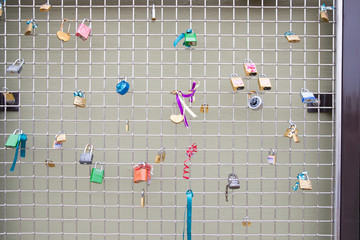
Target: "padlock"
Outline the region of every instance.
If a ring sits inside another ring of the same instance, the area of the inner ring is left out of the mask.
[[[91,30],[90,26],[86,26],[84,23],[87,19],[87,21],[91,21],[87,18],[84,18],[82,22],[79,26],[77,30],[76,35],[77,36],[82,40],[84,41],[87,40],[91,32]]]
[[[326,10],[325,11],[321,11],[321,16],[320,16],[322,21],[327,22],[329,22],[329,16]]]
[[[86,101],[85,92],[83,92],[80,90],[74,92],[74,100],[73,105],[78,106],[84,108],[86,105]]]
[[[22,72],[23,66],[25,63],[24,59],[17,59],[12,65],[8,66],[6,71],[10,73],[17,74],[15,73],[20,74],[21,70]]]
[[[300,38],[296,35],[295,34],[295,33],[291,31],[288,31],[284,34],[286,39],[287,39],[289,43],[296,43],[300,42]]]
[[[3,6],[0,0],[0,17],[2,17],[3,10]]]
[[[239,189],[240,187],[239,179],[237,175],[234,173],[230,173],[228,176],[228,185],[227,183],[225,194],[226,200],[228,203],[228,189]]]
[[[276,156],[275,151],[274,149],[270,149],[269,154],[267,160],[270,165],[275,165],[276,161]]]
[[[51,160],[47,159],[46,161],[45,159],[45,165],[48,167],[55,167],[55,165]]]
[[[292,126],[291,128],[292,136],[294,140],[295,143],[300,143],[300,140],[298,136],[298,128],[297,130],[296,126]]]
[[[129,129],[129,120],[127,120],[126,123],[125,129],[128,133]]]
[[[195,46],[197,45],[197,41],[196,34],[191,30],[193,29],[188,29],[186,33],[185,34],[185,46]]]
[[[19,138],[21,133],[22,135],[22,130],[17,129],[15,130],[14,130],[13,134],[9,135],[9,136],[5,144],[5,147],[12,148],[13,148],[17,147],[18,144],[20,140]]]
[[[116,86],[116,92],[120,94],[121,95],[123,95],[127,93],[129,89],[130,86],[128,82],[127,83],[127,78],[126,76],[122,76],[119,80],[118,84]]]
[[[66,42],[70,40],[70,38],[71,38],[69,33],[71,25],[71,21],[65,18],[65,19],[62,20],[62,23],[60,29],[57,33],[58,34],[56,34],[59,40]],[[68,21],[69,22],[68,31],[67,33],[63,32],[63,26],[65,21]]]
[[[25,31],[24,35],[28,35],[32,34],[33,27],[33,23],[29,20],[27,20],[27,27]]]
[[[244,62],[244,68],[245,74],[247,77],[252,76],[256,76],[257,74],[257,70],[255,65],[252,61],[251,59],[245,59]]]
[[[243,220],[242,225],[245,226],[251,226],[251,222],[249,217],[246,216]]]
[[[84,151],[85,152],[81,153],[79,163],[82,164],[92,164],[93,156],[93,145],[91,144],[87,144],[85,147]],[[86,151],[90,150],[89,151],[89,152]]]
[[[182,122],[183,122],[184,118],[184,115],[180,114],[176,115],[175,113],[174,115],[174,105],[176,105],[176,103],[173,103],[172,108],[172,116],[171,114],[170,119],[173,123],[178,124]],[[185,111],[184,112],[185,114]]]
[[[62,149],[62,143],[56,141],[56,138],[53,142],[53,149]]]
[[[300,96],[302,100],[302,103],[306,104],[307,103],[312,103],[317,102],[317,100],[312,92],[311,93],[308,89],[302,88],[300,92]]]
[[[155,21],[156,19],[155,5],[156,4],[153,4],[152,9],[152,14],[151,14],[152,16],[152,20]]]
[[[208,113],[208,107],[209,109],[208,104],[203,104],[202,106],[201,104],[200,111],[202,113]]]
[[[323,5],[322,3],[320,10],[321,14],[320,16],[322,21],[327,22],[329,22],[329,16],[327,12],[327,10],[332,10],[335,8],[333,7],[325,7],[325,2]]]
[[[263,104],[263,102],[261,98],[260,99],[259,95],[257,91],[250,91],[248,94],[248,100],[247,104],[249,108],[256,111],[262,108]],[[251,96],[253,92],[255,94],[256,94],[255,96]]]
[[[265,74],[260,74],[258,78],[258,82],[259,88],[261,91],[267,90],[271,90],[271,83],[269,78],[267,78]]]
[[[296,125],[294,125],[290,120],[289,123],[290,124],[285,133],[284,134],[285,137],[292,138],[293,136],[292,128],[296,129]]]
[[[96,162],[94,168],[92,168],[90,179],[90,182],[98,183],[101,184],[103,180],[104,173],[103,166],[104,163],[98,162]],[[96,168],[98,163],[100,166],[101,164],[101,169]]]
[[[233,90],[233,91],[240,90],[244,89],[244,84],[242,78],[237,75],[239,74],[233,73],[230,76],[230,82],[232,86]]]
[[[142,189],[141,198],[141,207],[144,207],[145,205],[145,193],[144,189]]]
[[[15,96],[10,92],[9,91],[6,87],[3,87],[3,94],[5,101],[6,104],[9,105],[14,105],[15,103]]]
[[[155,163],[160,163],[164,161],[165,159],[166,153],[165,148],[160,148],[157,154],[155,161]]]
[[[148,170],[143,168],[136,170],[134,170],[134,183],[147,182],[148,180]]]
[[[56,136],[55,138],[57,142],[61,143],[66,142],[66,132],[64,131],[59,131],[59,132]]]
[[[51,7],[52,7],[51,4],[47,3],[43,4],[40,8],[41,13],[42,12],[46,12],[50,11]]]
[[[308,176],[308,172],[302,172],[302,173],[298,175],[299,184],[301,189],[304,190],[312,190],[312,185],[310,180]]]

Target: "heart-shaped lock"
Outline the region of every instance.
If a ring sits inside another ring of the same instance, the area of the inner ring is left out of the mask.
[[[119,80],[121,80],[116,86],[116,92],[120,94],[121,95],[123,95],[127,93],[129,89],[130,86],[128,82],[127,83],[127,78],[126,76],[122,76]]]
[[[175,102],[172,106],[172,116],[171,114],[170,119],[173,123],[178,124],[182,122],[183,122],[184,118],[185,117],[181,114],[177,114],[179,115],[174,114],[174,105],[176,104]]]

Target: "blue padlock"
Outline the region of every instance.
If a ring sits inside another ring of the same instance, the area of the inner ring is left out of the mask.
[[[128,91],[130,86],[128,82],[127,83],[127,78],[126,76],[122,76],[119,80],[121,80],[116,86],[116,92],[122,95],[126,94]]]
[[[302,88],[300,92],[300,96],[302,100],[302,103],[316,103],[317,101],[317,100],[312,92],[311,93],[308,89]]]

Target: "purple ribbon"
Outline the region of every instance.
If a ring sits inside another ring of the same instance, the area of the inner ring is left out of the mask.
[[[181,91],[177,91],[182,95],[183,98],[188,98],[190,97],[189,101],[192,103],[193,101],[193,97],[196,91],[195,86],[196,86],[196,82],[193,82],[192,85],[191,93],[187,94],[183,94]],[[188,127],[188,123],[184,112],[185,110],[183,108],[179,98],[178,94],[176,94],[176,98],[180,112],[184,117],[184,123],[185,127]]]

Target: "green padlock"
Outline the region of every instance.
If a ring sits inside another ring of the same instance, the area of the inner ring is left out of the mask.
[[[185,46],[196,46],[197,44],[196,34],[195,33],[191,31],[190,33],[189,31],[185,33]]]
[[[103,179],[104,174],[103,165],[105,163],[97,162],[96,161],[94,168],[92,168],[92,170],[90,178],[90,182],[93,182],[101,184]],[[96,168],[97,164],[101,164],[101,169]]]
[[[19,134],[22,134],[22,131],[18,129],[16,129],[8,138],[6,142],[5,147],[15,148],[18,145],[19,141]]]

